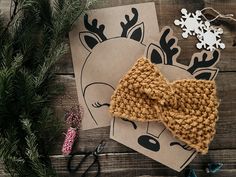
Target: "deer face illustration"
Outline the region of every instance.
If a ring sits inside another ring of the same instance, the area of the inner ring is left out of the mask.
[[[108,117],[107,121],[112,120],[107,110],[110,102],[110,98],[119,80],[123,74],[127,72],[132,65],[143,53],[145,49],[145,45],[142,43],[144,35],[144,23],[136,24],[138,20],[138,12],[136,8],[132,8],[133,17],[131,18],[127,15],[125,15],[126,23],[122,22],[121,21],[120,25],[122,29],[122,33],[117,37],[108,38],[104,35],[105,25],[98,25],[97,19],[92,20],[91,25],[89,22],[88,15],[84,15],[84,26],[88,31],[80,32],[80,41],[84,46],[90,53],[86,59],[83,65],[81,73],[81,89],[83,92],[83,96],[90,114],[96,124],[99,125],[100,121],[99,117],[95,117],[98,115],[104,117]],[[129,53],[130,49],[137,51],[135,52]],[[126,53],[128,55],[120,55]],[[82,79],[86,77],[86,81]],[[92,75],[91,73],[96,73]]]
[[[166,129],[162,123],[156,122],[150,122],[146,123],[126,120],[124,119],[114,118],[111,130],[111,137],[119,142],[120,142],[166,165],[180,171],[193,159],[196,154],[196,151],[188,146],[184,143],[174,138],[168,129]],[[177,39],[172,35],[173,33],[171,29],[166,26],[162,31],[158,42],[152,43],[149,44],[146,49],[146,57],[160,69],[162,73],[170,82],[181,79],[189,79],[193,78],[211,80],[217,76],[218,69],[213,67],[219,60],[219,51],[215,50],[214,52],[204,51],[193,55],[189,66],[183,65],[176,61],[181,49],[177,45]],[[124,133],[120,132],[121,128],[123,128]],[[131,138],[126,138],[128,134]]]

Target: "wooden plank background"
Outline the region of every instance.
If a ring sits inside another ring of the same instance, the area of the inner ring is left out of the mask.
[[[211,143],[209,153],[203,156],[198,155],[190,165],[195,168],[198,177],[236,177],[236,114],[235,110],[236,106],[236,22],[218,20],[218,22],[224,30],[223,41],[226,45],[226,49],[222,50],[221,55],[221,59],[218,65],[220,72],[216,80],[218,88],[219,97],[221,101],[219,116],[219,120],[217,124],[217,132],[214,141]],[[177,176],[182,177],[184,176],[183,172],[178,173],[118,143],[109,139],[109,127],[91,130],[81,131],[80,135],[79,142],[76,148],[82,152],[93,150],[102,139],[105,139],[107,143],[105,148],[100,157],[101,163],[102,177],[173,177]],[[196,40],[193,36],[185,40],[181,38],[181,29],[172,23],[175,19],[180,17],[180,9],[185,8],[189,11],[195,12],[198,9],[202,9],[209,6],[214,8],[223,14],[227,14],[231,13],[236,15],[236,0],[154,0],[155,4],[160,28],[164,26],[171,26],[175,35],[179,40],[179,44],[182,49],[181,54],[177,61],[188,65],[190,57],[198,50],[194,47]],[[65,84],[67,93],[75,98],[77,97],[75,83],[71,54],[70,53],[61,60],[58,66],[59,68],[58,77],[57,81]],[[51,157],[52,163],[60,177],[69,176],[66,168],[67,158],[61,155],[61,148],[63,141],[63,134],[55,146]],[[153,0],[98,0],[98,3],[92,8],[100,8],[139,3],[148,2],[153,2]],[[223,169],[218,174],[210,175],[204,173],[204,165],[210,162],[220,162],[224,163]],[[55,101],[55,109],[58,116],[64,120],[64,111],[58,101]],[[9,0],[0,0],[0,8],[7,12],[9,3]],[[87,161],[80,171],[75,176],[79,177],[90,161]],[[62,104],[69,107],[72,103],[70,99],[65,99]],[[90,173],[90,176],[95,176],[96,170],[94,167]],[[78,155],[76,161],[78,162],[84,155]],[[0,168],[0,175],[5,176],[2,168]]]

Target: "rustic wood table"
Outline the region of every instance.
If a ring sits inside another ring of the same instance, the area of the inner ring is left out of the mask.
[[[226,49],[222,50],[221,55],[221,59],[218,65],[220,71],[216,80],[218,88],[219,97],[221,101],[219,115],[219,119],[217,125],[217,132],[213,142],[211,143],[209,152],[206,156],[198,155],[190,164],[196,171],[198,177],[236,177],[236,110],[236,22],[217,20],[224,30],[223,40],[226,45]],[[79,141],[77,147],[81,152],[92,151],[101,140],[105,139],[107,143],[105,148],[100,156],[101,168],[102,177],[158,177],[166,176],[170,177],[177,176],[184,177],[184,172],[178,173],[161,164],[134,151],[114,141],[109,139],[109,127],[84,131],[81,131]],[[179,38],[179,46],[183,49],[178,60],[178,61],[187,65],[192,54],[197,49],[193,46],[197,43],[193,37],[188,40],[183,40],[181,36],[181,29],[173,24],[174,20],[180,17],[180,9],[185,7],[189,11],[194,11],[209,6],[214,8],[223,14],[227,14],[231,13],[236,15],[236,0],[155,0],[157,16],[160,28],[167,26],[172,27],[175,35]],[[57,73],[58,77],[58,81],[64,83],[66,87],[66,91],[76,99],[77,97],[73,67],[70,53],[59,63],[60,71]],[[67,171],[67,158],[60,154],[64,136],[62,136],[55,147],[51,157],[53,165],[60,176],[70,176]],[[92,8],[100,8],[139,3],[150,2],[154,0],[101,0]],[[204,173],[204,166],[209,162],[220,162],[224,163],[222,170],[216,174],[212,175]],[[64,112],[61,104],[56,104],[55,107],[59,117],[64,118]],[[83,172],[90,161],[86,161],[80,172],[73,176],[81,176],[81,172]],[[72,103],[70,99],[64,101],[64,105],[69,107]],[[7,5],[6,0],[0,0],[0,4],[1,8]],[[96,172],[96,168],[92,168],[90,176],[95,176]],[[80,160],[84,155],[78,155],[75,160]]]

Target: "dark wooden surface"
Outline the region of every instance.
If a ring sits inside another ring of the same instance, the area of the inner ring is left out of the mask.
[[[221,59],[218,65],[220,72],[216,80],[218,88],[219,97],[221,101],[219,116],[219,120],[217,124],[217,132],[213,141],[210,146],[209,154],[203,156],[199,155],[190,164],[196,171],[198,177],[236,177],[236,110],[236,45],[236,22],[227,21],[222,23],[221,27],[224,29],[223,41],[226,45],[226,49],[222,50],[221,55]],[[177,176],[184,177],[184,173],[178,173],[120,144],[114,141],[109,139],[109,127],[91,130],[81,131],[80,135],[79,142],[76,148],[83,152],[93,150],[96,145],[103,139],[107,140],[107,144],[101,156],[101,163],[102,177],[173,177]],[[194,11],[209,6],[213,7],[223,14],[227,14],[231,13],[236,15],[236,0],[155,0],[157,15],[160,28],[164,26],[172,26],[175,36],[179,38],[179,44],[182,49],[181,54],[178,60],[179,62],[187,64],[193,53],[197,51],[194,46],[196,43],[195,39],[191,37],[184,41],[181,36],[181,29],[173,25],[173,21],[180,16],[180,9],[185,8],[190,11]],[[66,91],[75,98],[77,97],[71,55],[69,54],[57,65],[60,69],[58,73],[58,82],[65,83]],[[62,135],[55,146],[51,156],[52,162],[59,176],[64,177],[69,175],[66,169],[66,163],[67,159],[61,155],[61,148],[64,136]],[[146,2],[153,2],[150,0],[99,0],[97,4],[92,8],[100,8],[139,3]],[[204,173],[204,166],[209,162],[220,162],[224,163],[223,169],[219,173],[212,175]],[[58,116],[62,119],[64,118],[64,112],[62,107],[55,100],[55,109]],[[63,104],[68,106],[72,105],[71,100],[64,99]],[[92,169],[90,176],[94,176],[96,169]],[[81,170],[82,172],[90,161],[88,161]],[[75,176],[82,176],[79,171]],[[75,157],[79,160],[83,155]],[[4,176],[2,170],[0,170],[1,176]],[[2,5],[0,0],[0,7]]]

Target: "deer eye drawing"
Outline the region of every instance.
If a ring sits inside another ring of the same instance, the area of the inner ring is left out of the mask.
[[[151,129],[150,131],[150,126],[152,126],[153,125],[149,122],[147,122],[146,129],[146,130],[145,134],[140,134],[137,139],[137,143],[142,147],[151,151],[158,152],[160,150],[160,146],[159,139],[164,132],[165,132],[166,128],[162,125],[161,126],[159,125],[160,129],[159,127],[158,133],[156,130],[154,134]],[[137,123],[133,121],[127,119],[121,118],[121,120],[126,121],[128,123],[133,126],[134,131],[138,128]],[[114,133],[114,127],[113,129],[113,135]],[[114,118],[114,122],[116,121]]]
[[[103,106],[105,106],[109,107],[111,105],[108,103],[104,103],[102,104],[98,102],[95,103],[91,105],[95,108],[99,108]]]
[[[111,118],[110,114],[108,112],[110,98],[119,80],[123,74],[127,72],[134,62],[138,59],[136,55],[142,56],[146,46],[142,43],[144,38],[144,23],[139,21],[139,14],[137,8],[131,8],[130,15],[126,14],[120,24],[120,29],[121,33],[109,38],[106,34],[106,28],[105,24],[99,24],[98,19],[89,19],[89,15],[85,13],[83,21],[85,30],[79,33],[79,39],[81,43],[88,52],[89,53],[83,64],[81,71],[80,78],[81,83],[80,84],[85,104],[90,115],[96,127],[104,123],[104,121],[110,122]],[[130,49],[136,52],[129,54]],[[127,55],[120,57],[123,53],[127,53]],[[126,64],[121,64],[125,61]]]

